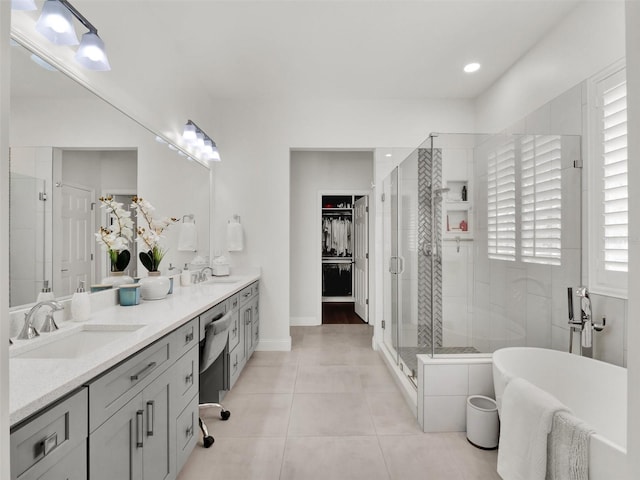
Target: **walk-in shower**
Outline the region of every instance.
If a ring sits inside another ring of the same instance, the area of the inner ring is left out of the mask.
[[[566,287],[581,284],[581,200],[580,137],[556,135],[505,135],[433,134],[390,173],[383,183],[384,309],[384,345],[402,370],[416,383],[417,354],[427,354],[433,358],[449,356],[486,354],[507,346],[565,347],[568,336]]]

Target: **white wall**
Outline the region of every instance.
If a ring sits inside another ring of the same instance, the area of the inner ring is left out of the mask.
[[[0,478],[5,479],[9,478],[10,473],[9,450],[9,387],[8,349],[9,329],[8,313],[9,303],[8,295],[9,287],[8,275],[9,267],[9,247],[8,224],[9,186],[9,131],[10,115],[9,104],[10,54],[9,39],[11,10],[10,2],[0,1],[0,59],[2,59],[2,68],[0,68],[0,219],[4,220],[0,228]]]
[[[624,2],[602,1],[583,2],[555,27],[536,45],[507,71],[499,80],[476,100],[476,121],[479,132],[496,132],[508,127],[557,96],[624,56]]]
[[[432,131],[472,131],[474,127],[472,103],[464,100],[395,101],[391,100],[300,101],[293,103],[252,101],[220,103],[214,111],[225,119],[225,124],[216,138],[223,156],[222,163],[214,167],[215,186],[214,249],[225,248],[225,223],[235,213],[241,215],[246,237],[245,251],[231,254],[232,263],[237,267],[256,265],[262,266],[261,315],[261,332],[260,349],[288,349],[290,344],[289,329],[290,307],[290,210],[290,149],[370,149],[378,146],[417,145]],[[282,228],[273,229],[273,221],[278,216],[285,219]]]
[[[321,192],[333,191],[346,193],[355,192],[370,192],[373,179],[373,152],[291,151],[290,190],[290,315],[292,325],[318,325],[322,323],[318,310],[321,288],[320,280],[321,272],[319,246],[320,224],[319,196]],[[278,227],[284,223],[284,218],[282,222],[277,222]]]
[[[627,51],[628,111],[629,147],[629,183],[630,187],[629,218],[640,218],[640,147],[640,51],[638,47],[640,43],[640,2],[627,0],[626,11]],[[628,449],[631,466],[629,478],[640,478],[640,407],[640,349],[638,345],[640,341],[640,323],[635,313],[629,318],[627,339],[628,351],[628,377],[629,381],[628,398]],[[629,312],[640,312],[640,222],[630,222],[629,281]]]

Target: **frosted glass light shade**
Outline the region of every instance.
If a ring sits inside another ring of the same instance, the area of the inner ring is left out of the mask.
[[[37,8],[35,1],[36,0],[12,0],[11,5],[12,10],[31,11],[36,10]]]
[[[213,147],[213,152],[209,159],[209,160],[217,162],[221,162],[221,158],[218,149],[215,147]]]
[[[36,24],[36,30],[46,38],[55,44],[62,45],[75,45],[79,44],[73,23],[73,17],[70,11],[62,4],[56,0],[48,0],[43,4],[42,12]]]
[[[196,135],[196,140],[195,144],[196,148],[201,149],[203,149],[205,145],[204,140],[204,134],[200,132],[197,132]]]
[[[75,56],[76,61],[85,68],[96,71],[107,71],[111,70],[110,64],[106,55],[104,42],[102,40],[96,33],[90,32],[86,32],[83,36]]]
[[[195,143],[196,139],[196,129],[194,125],[189,123],[185,125],[183,133],[183,140],[189,144]]]
[[[213,155],[213,144],[211,140],[205,140],[204,142],[204,146],[202,150],[203,155],[208,159],[209,158]]]

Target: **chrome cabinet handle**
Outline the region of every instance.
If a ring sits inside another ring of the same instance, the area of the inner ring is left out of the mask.
[[[185,337],[185,343],[189,343],[189,342],[193,341],[194,337],[194,335],[193,331],[190,331]]]
[[[147,436],[153,436],[154,434],[154,401],[148,401],[146,405],[147,421]]]
[[[191,373],[185,377],[185,383],[188,384],[192,384],[193,382],[193,373]]]
[[[46,437],[41,443],[43,455],[46,456],[52,452],[58,445],[57,438],[57,433],[54,432]]]
[[[142,378],[147,375],[150,371],[156,367],[156,362],[151,362],[139,372],[135,374],[130,377],[131,381],[136,381]]]
[[[144,413],[141,409],[136,412],[136,444],[137,448],[143,448],[143,417]]]
[[[194,431],[193,424],[186,429],[186,438],[189,438],[193,436]]]

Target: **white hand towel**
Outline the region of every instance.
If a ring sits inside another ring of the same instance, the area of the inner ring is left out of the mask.
[[[501,421],[497,471],[504,480],[545,480],[547,460],[547,437],[551,429],[554,413],[570,410],[550,394],[521,378],[514,378],[507,384],[502,398]]]
[[[178,243],[178,251],[197,251],[197,229],[195,223],[182,223],[180,226],[179,238]]]
[[[243,231],[242,224],[234,219],[228,222],[227,229],[227,250],[231,252],[232,251],[243,251]]]
[[[588,480],[589,446],[590,437],[593,432],[592,428],[582,420],[566,412],[559,412],[554,415],[551,432],[548,439],[548,455],[546,480]]]

